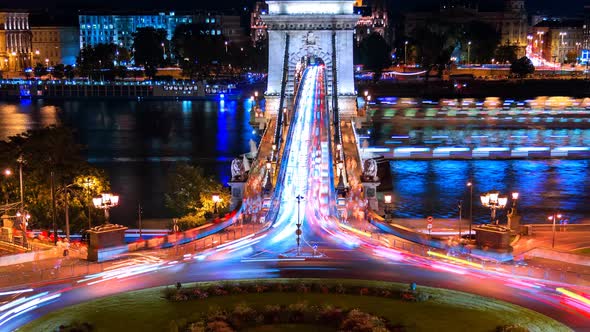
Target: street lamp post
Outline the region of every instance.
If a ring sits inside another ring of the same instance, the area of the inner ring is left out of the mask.
[[[491,223],[495,223],[498,224],[498,220],[496,218],[496,212],[498,209],[502,209],[506,206],[508,199],[507,197],[501,197],[499,192],[493,191],[495,192],[490,192],[485,194],[480,197],[482,205],[491,209]]]
[[[462,211],[463,205],[462,207],[463,201],[461,200],[458,201],[459,217],[459,239],[461,239],[462,235]]]
[[[385,194],[384,197],[385,211],[386,218],[389,214],[391,209],[390,208],[390,207],[392,203],[392,198],[393,198],[391,194]]]
[[[271,179],[272,164],[270,160],[271,159],[267,159],[266,164],[266,172],[267,174],[266,183],[264,187],[266,194],[270,194],[270,192],[272,189],[272,177]]]
[[[472,42],[470,40],[468,43],[468,51],[467,64],[470,65],[470,55]]]
[[[469,207],[470,211],[469,220],[470,218],[469,225],[469,238],[471,239],[472,230],[473,218],[473,183],[471,182],[467,182],[467,186],[469,187],[470,191],[470,203]]]
[[[220,201],[222,200],[219,194],[213,194],[212,196],[212,200],[214,203],[214,215],[217,216],[218,212],[218,202],[222,202]]]
[[[87,177],[84,182],[87,190],[87,195],[88,217],[88,229],[90,229],[92,228],[91,223],[91,208],[90,189],[91,185],[92,187],[92,182],[90,177]]]
[[[548,217],[548,220],[552,221],[552,248],[556,247],[555,246],[556,232],[556,223],[557,219],[561,219],[562,217],[562,215],[556,212],[554,214]]]
[[[565,61],[565,55],[563,51],[564,41],[565,36],[567,36],[567,32],[560,32],[559,35],[561,39],[561,41],[559,45],[559,56],[561,57],[560,62],[563,66],[563,62]]]
[[[4,174],[6,181],[8,178],[8,177],[12,175],[12,171],[10,169],[6,169],[3,172],[3,176]],[[3,193],[5,194],[6,204],[8,204],[8,200],[9,200],[8,196],[8,192]]]
[[[302,233],[301,229],[302,223],[301,225],[300,212],[300,203],[304,198],[303,196],[299,195],[296,197],[297,201],[297,225],[296,223],[297,229],[296,233],[297,237],[297,256],[300,256],[300,237]]]
[[[109,209],[118,205],[119,201],[119,196],[108,193],[104,193],[99,197],[93,198],[93,203],[95,207],[99,209],[103,209],[105,214],[105,223],[109,225]]]
[[[404,63],[407,67],[407,51],[408,41],[405,41],[404,46]]]

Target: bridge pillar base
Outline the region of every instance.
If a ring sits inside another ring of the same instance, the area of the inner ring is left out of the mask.
[[[344,120],[348,120],[357,117],[358,113],[357,112],[357,99],[356,95],[339,95],[338,100],[339,115],[340,119]]]
[[[280,96],[276,95],[266,95],[265,98],[265,116],[268,118],[273,118],[277,116],[279,110],[280,102]],[[285,103],[283,107],[290,109],[294,108],[293,107],[293,100],[294,96],[290,95],[286,95],[285,99]]]
[[[242,201],[243,200],[244,188],[246,182],[238,181],[235,182],[232,181],[228,182],[228,183],[231,188],[231,196],[230,211],[232,211],[236,209]]]
[[[379,205],[378,207],[377,192],[377,188],[380,184],[380,182],[362,182],[364,193],[365,198],[367,199],[369,208],[374,211],[378,211]]]

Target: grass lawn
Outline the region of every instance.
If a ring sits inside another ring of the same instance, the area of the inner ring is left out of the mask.
[[[161,287],[117,295],[77,305],[51,313],[23,327],[21,331],[53,331],[61,324],[67,324],[73,321],[88,322],[94,325],[98,331],[167,331],[172,320],[195,320],[200,314],[208,311],[211,306],[232,308],[239,303],[247,303],[253,306],[263,306],[269,304],[290,304],[305,300],[310,304],[329,304],[346,308],[357,308],[365,312],[383,316],[395,324],[400,323],[408,327],[410,331],[493,331],[498,325],[513,324],[525,327],[532,331],[570,331],[567,327],[543,315],[527,309],[500,301],[460,292],[418,286],[418,289],[435,297],[427,302],[404,302],[400,300],[366,296],[327,294],[272,293],[233,295],[181,302],[170,302],[162,298]],[[338,283],[406,289],[407,285],[368,281],[350,280],[322,280],[323,283]],[[247,331],[251,332],[298,331],[313,331],[298,325],[262,326]],[[332,331],[319,326],[315,331]]]
[[[585,248],[574,250],[573,253],[583,255],[589,255],[590,257],[590,247],[586,248]]]

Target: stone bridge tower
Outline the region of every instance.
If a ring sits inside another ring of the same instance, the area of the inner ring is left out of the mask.
[[[349,117],[356,114],[356,93],[354,85],[353,40],[353,31],[360,16],[354,14],[354,8],[355,0],[268,0],[269,9],[268,14],[262,17],[268,28],[269,52],[268,84],[266,94],[266,110],[272,115],[277,114],[284,76],[283,69],[287,69],[285,85],[285,107],[292,107],[297,69],[304,58],[311,57],[320,58],[326,66],[327,92],[331,97],[334,90],[336,92],[340,117]],[[334,89],[334,76],[336,76],[336,89]],[[331,104],[334,99],[330,98]]]

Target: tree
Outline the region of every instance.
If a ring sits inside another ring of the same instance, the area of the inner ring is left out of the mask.
[[[147,68],[148,66],[153,67],[160,66],[164,61],[164,50],[163,46],[166,41],[166,31],[163,29],[155,29],[151,27],[144,28],[138,28],[133,35],[134,60],[136,65],[141,65]],[[153,77],[153,75],[149,75],[148,76]]]
[[[503,45],[497,48],[495,54],[495,60],[499,63],[507,63],[505,62],[513,63],[518,59],[517,56],[517,46]]]
[[[121,47],[117,47],[116,52],[116,60],[119,65],[125,65],[131,62],[131,52],[126,48]]]
[[[576,51],[572,50],[568,52],[567,52],[566,56],[565,63],[572,64],[573,64],[577,63],[578,59],[578,54]]]
[[[87,76],[96,78],[100,77],[100,72],[96,72],[105,69],[113,69],[116,53],[116,46],[113,44],[98,44],[95,46],[86,46],[80,50],[80,54],[77,58],[77,65],[79,72],[82,76]]]
[[[64,77],[65,73],[65,68],[64,64],[58,64],[54,66],[52,72],[52,76],[58,79],[62,79]]]
[[[463,29],[463,36],[459,41],[462,46],[463,56],[466,60],[469,52],[471,58],[468,60],[472,63],[489,63],[492,58],[494,58],[494,53],[500,41],[500,35],[494,27],[487,23],[479,21],[470,21]],[[468,53],[468,43],[471,42],[470,48]]]
[[[215,204],[212,199],[212,194],[219,194],[222,200],[217,205],[218,212],[226,210],[229,205],[231,198],[229,192],[223,188],[223,185],[205,174],[202,168],[185,164],[179,164],[168,182],[170,187],[165,195],[165,202],[167,207],[176,215],[180,217],[190,216],[191,219],[197,219],[204,218],[211,215],[214,211]]]
[[[122,79],[126,78],[128,73],[127,67],[121,65],[116,67],[115,67],[113,71],[114,75],[119,78]]]
[[[218,66],[225,53],[225,46],[223,36],[219,35],[212,35],[207,25],[203,24],[180,24],[175,31],[172,40],[173,51],[177,59],[180,59],[180,64],[184,75],[193,78],[199,78],[208,75],[214,66]]]
[[[71,80],[75,77],[75,70],[73,66],[71,65],[66,65],[64,69],[64,73],[65,77]]]
[[[30,222],[32,227],[39,228],[49,228],[51,224],[50,174],[53,170],[57,195],[56,200],[58,207],[57,221],[59,225],[64,218],[64,188],[68,186],[81,188],[80,179],[92,178],[94,186],[89,189],[91,194],[95,195],[109,188],[109,184],[104,172],[91,166],[82,155],[81,147],[75,141],[73,132],[67,128],[51,126],[43,129],[33,130],[11,137],[6,141],[0,141],[0,164],[8,166],[13,169],[18,169],[17,159],[22,156],[24,160],[23,169],[25,190],[24,195],[26,208],[32,216]],[[85,228],[87,224],[87,217],[85,211],[89,202],[86,195],[78,190],[73,190],[69,202],[70,210],[71,230],[75,232]],[[9,201],[18,201],[20,196],[17,177],[12,177],[7,197]],[[92,218],[98,222],[103,218],[99,215]]]
[[[365,69],[374,72],[374,80],[377,81],[380,79],[383,69],[388,67],[391,63],[390,58],[390,48],[383,37],[378,32],[374,32],[362,41],[360,47],[360,61],[364,66]]]
[[[512,73],[521,78],[527,77],[526,76],[534,73],[535,69],[535,68],[532,62],[529,58],[525,56],[519,59],[512,63],[510,70],[511,72]]]
[[[35,77],[41,77],[47,75],[48,71],[46,66],[40,63],[37,63],[33,70]]]

